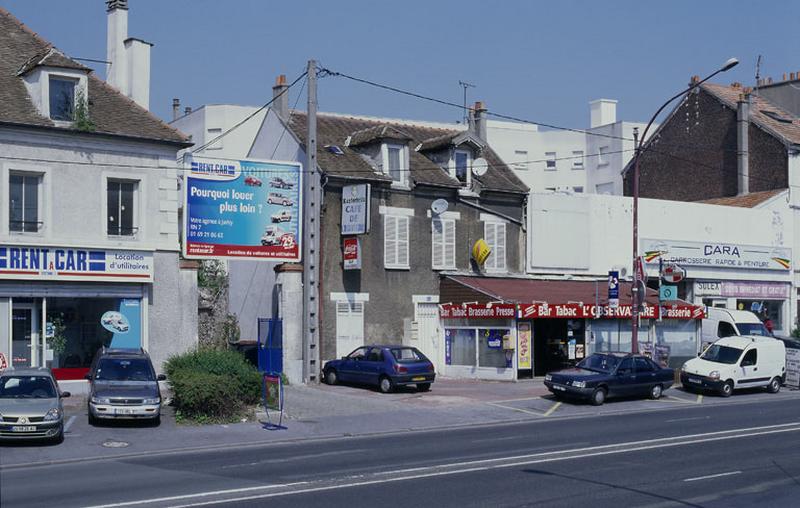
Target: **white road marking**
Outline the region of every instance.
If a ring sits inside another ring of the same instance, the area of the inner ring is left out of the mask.
[[[679,422],[684,421],[699,420],[710,419],[710,416],[705,416],[701,417],[697,417],[681,418],[666,420],[665,423]]]
[[[545,412],[543,416],[547,417],[548,416],[549,416],[555,411],[562,405],[562,402],[557,402]]]
[[[509,410],[520,412],[537,416],[542,416],[542,413],[520,408],[515,407],[511,406],[507,406],[500,404],[491,402],[487,402],[487,404],[493,406]]]
[[[69,431],[69,430],[76,418],[74,415],[69,418],[64,426],[64,433],[70,432]]]
[[[518,440],[521,438],[518,436],[506,436],[508,437],[491,438],[481,439],[477,439],[471,440],[472,443],[489,442],[503,441],[510,440]]]
[[[576,459],[688,445],[780,433],[800,431],[800,422],[767,426],[753,427],[629,442],[515,456],[448,463],[426,467],[389,471],[368,475],[357,475],[335,480],[339,482],[326,484],[322,481],[315,482],[318,486],[302,487],[298,489],[278,492],[270,492],[243,497],[200,501],[182,505],[173,506],[173,508],[185,508],[256,500],[315,492],[344,489],[362,486],[452,475]],[[115,508],[124,506],[147,505],[160,501],[158,498],[99,506],[89,508]],[[232,489],[233,493],[229,491],[208,492],[196,495],[177,496],[188,501],[193,497],[204,497],[234,493],[240,489]],[[292,487],[312,482],[300,482],[295,484],[286,484],[282,487]],[[281,487],[273,485],[259,488],[264,489],[273,489]],[[351,481],[369,476],[376,479]],[[258,486],[248,490],[259,490]]]
[[[279,459],[271,458],[260,461],[222,466],[221,469],[226,469],[240,467],[250,467],[267,463],[282,463],[300,460],[311,459],[330,455],[339,456],[345,454],[361,453],[371,451],[367,449],[350,449],[348,450],[342,450],[303,455],[292,455],[294,456]]]
[[[685,479],[682,481],[689,482],[702,480],[721,477],[734,475],[741,474],[743,471],[730,471],[732,472],[727,472],[710,475],[704,476]]]

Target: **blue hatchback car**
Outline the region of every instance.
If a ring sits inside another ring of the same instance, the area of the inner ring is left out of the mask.
[[[384,393],[392,392],[397,386],[415,385],[419,391],[428,391],[435,378],[434,366],[430,360],[417,349],[409,346],[373,345],[360,347],[341,359],[328,361],[324,366],[323,373],[326,383],[332,385],[342,382],[375,385]]]

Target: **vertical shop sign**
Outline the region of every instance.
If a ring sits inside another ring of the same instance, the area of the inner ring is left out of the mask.
[[[343,186],[342,194],[341,235],[356,235],[368,233],[370,225],[370,184],[358,184],[354,185]]]
[[[518,369],[532,369],[531,365],[532,335],[531,324],[527,322],[521,322],[517,324],[518,332]]]
[[[619,271],[608,271],[608,306],[611,308],[617,308],[619,305]]]
[[[445,330],[445,365],[451,365],[452,355],[451,356],[452,348],[452,335],[451,330]]]
[[[800,349],[792,348],[786,348],[786,384],[794,388],[800,387]]]
[[[130,349],[135,349],[141,347],[141,300],[137,299],[120,299],[118,310],[105,312],[101,318],[101,325],[106,329],[113,333],[111,344],[111,348]]]
[[[344,270],[361,270],[361,248],[359,239],[356,237],[348,237],[343,239],[343,266]]]

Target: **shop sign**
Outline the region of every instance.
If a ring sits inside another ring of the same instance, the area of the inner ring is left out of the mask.
[[[786,347],[786,384],[795,388],[800,387],[800,349]]]
[[[356,237],[348,237],[343,240],[343,266],[344,270],[361,270],[361,251],[359,239]]]
[[[445,365],[451,365],[452,353],[452,331],[448,329],[449,330],[445,330]]]
[[[531,324],[527,322],[521,322],[517,324],[518,350],[518,369],[532,369],[532,359],[531,355],[532,345],[532,335]]]
[[[490,349],[502,349],[503,343],[503,336],[506,332],[506,330],[488,329],[480,329],[478,334],[482,334],[486,339],[487,347]]]
[[[723,268],[791,271],[791,250],[782,247],[755,246],[739,244],[692,242],[675,242],[645,238],[642,242],[645,262],[649,264],[657,264],[661,261],[668,263],[675,263],[685,266],[693,266],[711,268]]]
[[[193,159],[184,179],[184,210],[183,251],[184,257],[197,259],[224,258],[283,261],[300,261],[302,224],[301,188],[302,184],[302,165],[293,162],[197,158]]]
[[[677,286],[673,285],[661,285],[659,288],[659,300],[660,302],[677,300]]]
[[[8,367],[8,363],[6,359],[4,352],[0,352],[0,371],[4,370]]]
[[[491,304],[448,304],[440,305],[440,318],[447,319],[512,319],[516,318],[517,312],[517,308],[515,304]]]
[[[563,319],[630,319],[632,312],[631,305],[627,304],[614,308],[607,306],[591,304],[580,304],[576,303],[560,304],[537,303],[521,307],[520,317],[524,319],[548,318]],[[659,306],[645,305],[640,313],[641,319],[656,319],[660,317],[675,319],[703,319],[703,307],[686,304],[676,304],[668,306]]]
[[[778,282],[723,281],[715,282],[695,282],[694,290],[696,296],[712,296],[745,298],[766,299],[786,299],[790,297],[790,284]]]
[[[53,280],[153,282],[153,252],[138,251],[60,247],[21,246],[0,244],[0,279]]]
[[[342,188],[341,216],[341,235],[354,235],[369,233],[370,219],[370,184],[346,185]]]
[[[608,271],[608,300],[609,306],[615,308],[619,306],[619,271]]]

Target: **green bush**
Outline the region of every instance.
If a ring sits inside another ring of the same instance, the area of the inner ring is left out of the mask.
[[[230,421],[240,416],[247,406],[259,403],[261,396],[261,377],[257,370],[244,359],[243,355],[234,351],[199,350],[171,357],[164,366],[173,392],[173,404],[181,416],[197,421]]]

